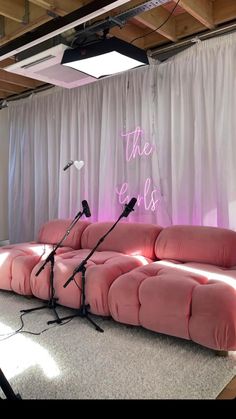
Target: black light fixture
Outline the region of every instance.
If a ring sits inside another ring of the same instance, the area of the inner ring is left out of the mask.
[[[98,79],[98,78],[122,72],[140,66],[149,64],[149,62],[145,51],[133,45],[114,37],[110,38],[104,39],[95,43],[85,46],[78,47],[74,49],[67,49],[64,53],[61,64],[80,71]]]

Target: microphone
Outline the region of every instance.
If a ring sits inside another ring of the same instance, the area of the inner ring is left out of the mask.
[[[86,200],[84,200],[82,201],[83,213],[84,213],[86,217],[90,217],[91,215],[88,203]]]
[[[135,203],[136,205],[137,199],[133,197],[128,204],[125,205],[125,208],[122,214],[123,217],[127,217],[130,213],[132,211],[134,211],[134,208],[133,210]]]
[[[68,169],[70,166],[74,164],[74,163],[71,159],[63,169],[64,171]]]
[[[84,165],[84,161],[80,161],[74,160],[76,161],[70,160],[67,164],[63,169],[64,171],[68,169],[69,167],[73,165],[75,166],[77,170],[80,170]]]

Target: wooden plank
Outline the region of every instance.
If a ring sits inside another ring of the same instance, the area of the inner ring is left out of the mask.
[[[206,31],[206,27],[193,17],[187,13],[183,13],[185,14],[179,14],[179,15],[175,17],[176,27],[176,32],[178,39],[180,39],[196,34],[196,33]]]
[[[217,399],[222,400],[231,400],[236,399],[236,375],[230,382],[218,396]]]
[[[49,10],[55,6],[54,4],[54,0],[30,0],[28,1],[36,5],[45,9]]]
[[[127,23],[125,27],[121,29],[117,27],[111,29],[110,33],[118,38],[119,38],[127,42],[131,42],[134,45],[140,48],[145,50],[154,45],[165,43],[167,39],[161,35],[157,33],[154,33],[150,35],[146,34],[151,31],[148,29],[143,29],[129,22],[130,23]],[[135,41],[133,40],[138,37],[142,37],[140,38]],[[146,35],[148,36],[142,36]]]
[[[5,59],[1,61],[0,62],[0,68],[3,68],[12,64],[14,64],[15,60],[15,59],[11,57],[6,59]]]
[[[232,20],[236,19],[236,1],[234,0],[215,0],[213,4],[213,14],[214,22],[217,24],[223,23]]]
[[[211,0],[180,0],[179,4],[177,4],[183,8],[183,9],[209,29],[213,29],[215,27],[213,19],[213,9]],[[177,3],[178,0],[172,0],[176,3]]]
[[[63,16],[73,11],[82,7],[91,2],[91,0],[40,0],[29,0],[31,3],[36,5],[44,9],[48,10],[52,10],[56,15]]]
[[[26,90],[24,87],[5,82],[1,82],[0,85],[0,90],[5,92],[14,93],[20,93]]]
[[[165,9],[161,7],[158,7],[154,9],[153,10],[142,13],[133,18],[135,20],[142,23],[147,27],[161,34],[161,35],[174,42],[178,41],[177,40],[175,29],[175,19],[172,15],[169,19],[167,18],[171,15]],[[168,21],[162,26],[163,22],[167,21],[166,20]],[[160,28],[156,30],[159,26],[161,26]]]
[[[34,80],[34,79],[19,75],[0,69],[0,89],[1,87],[1,82],[5,82],[17,85],[23,87],[31,89],[33,89],[41,85],[43,83],[42,82]]]
[[[0,98],[7,98],[9,95],[9,93],[5,92],[0,90]]]
[[[161,34],[154,33],[149,35],[144,38],[144,49],[147,50],[154,47],[158,45],[159,46],[169,43],[168,39],[167,38],[162,36]]]
[[[24,0],[15,0],[14,2],[7,0],[0,0],[0,13],[1,15],[13,20],[17,22],[22,22],[25,13]]]
[[[45,23],[52,19],[51,18],[51,17],[46,14],[45,14],[34,20],[27,25],[23,27],[20,25],[14,25],[12,24],[16,22],[12,22],[7,19],[6,18],[6,23],[5,30],[6,36],[0,40],[0,45],[3,45],[12,40],[22,35],[27,32],[32,30]]]
[[[91,0],[54,0],[54,11],[62,16],[88,4],[91,3]]]

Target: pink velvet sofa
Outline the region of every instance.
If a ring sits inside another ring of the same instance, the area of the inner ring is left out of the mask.
[[[90,312],[97,315],[110,316],[115,320],[122,323],[139,326],[158,332],[188,339],[214,350],[225,351],[236,350],[236,232],[229,230],[211,227],[185,226],[175,226],[164,228],[151,224],[120,222],[100,245],[88,261],[86,267],[86,302],[90,307]],[[67,220],[55,220],[45,224],[41,229],[37,242],[6,246],[0,249],[0,288],[14,291],[20,294],[32,295],[48,301],[50,293],[50,262],[46,265],[43,271],[36,277],[36,273],[55,244],[60,241],[71,221]],[[77,286],[73,280],[65,289],[63,286],[76,268],[87,256],[104,234],[109,230],[113,223],[89,223],[85,221],[79,221],[56,254],[54,272],[54,281],[55,295],[59,304],[72,308],[79,308],[81,304],[81,273],[74,275]]]

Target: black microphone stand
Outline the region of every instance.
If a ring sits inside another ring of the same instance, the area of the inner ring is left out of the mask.
[[[78,212],[74,219],[68,228],[65,234],[45,260],[43,264],[40,268],[36,273],[35,276],[38,276],[44,268],[47,263],[49,262],[51,263],[50,270],[50,296],[49,301],[45,302],[44,306],[40,306],[35,308],[24,310],[20,310],[20,312],[25,313],[27,313],[46,308],[52,309],[54,313],[56,318],[55,322],[57,323],[61,323],[63,319],[60,319],[56,310],[57,303],[55,302],[59,299],[55,298],[54,297],[54,269],[55,255],[57,250],[62,243],[69,234],[71,230],[84,213],[84,211],[82,212]],[[51,324],[51,322],[47,322],[47,324]]]
[[[0,367],[0,387],[4,393],[7,399],[12,400],[21,399],[21,396],[18,394],[16,395],[13,390],[6,378],[1,369]],[[1,396],[0,399],[2,399]]]
[[[76,314],[62,318],[61,321],[70,319],[78,316],[80,317],[84,317],[94,325],[96,330],[100,332],[104,332],[104,330],[99,327],[89,316],[89,305],[86,305],[85,300],[85,282],[86,264],[89,259],[111,231],[113,230],[118,223],[122,217],[126,217],[134,209],[126,205],[126,209],[122,213],[117,220],[112,226],[98,241],[94,248],[90,252],[86,258],[74,269],[73,273],[62,287],[66,288],[72,280],[74,280],[75,275],[80,272],[82,273],[82,288],[81,286],[82,298],[81,306]],[[54,323],[51,320],[48,324]],[[136,203],[136,198],[135,201]],[[134,201],[133,204],[134,206]]]

